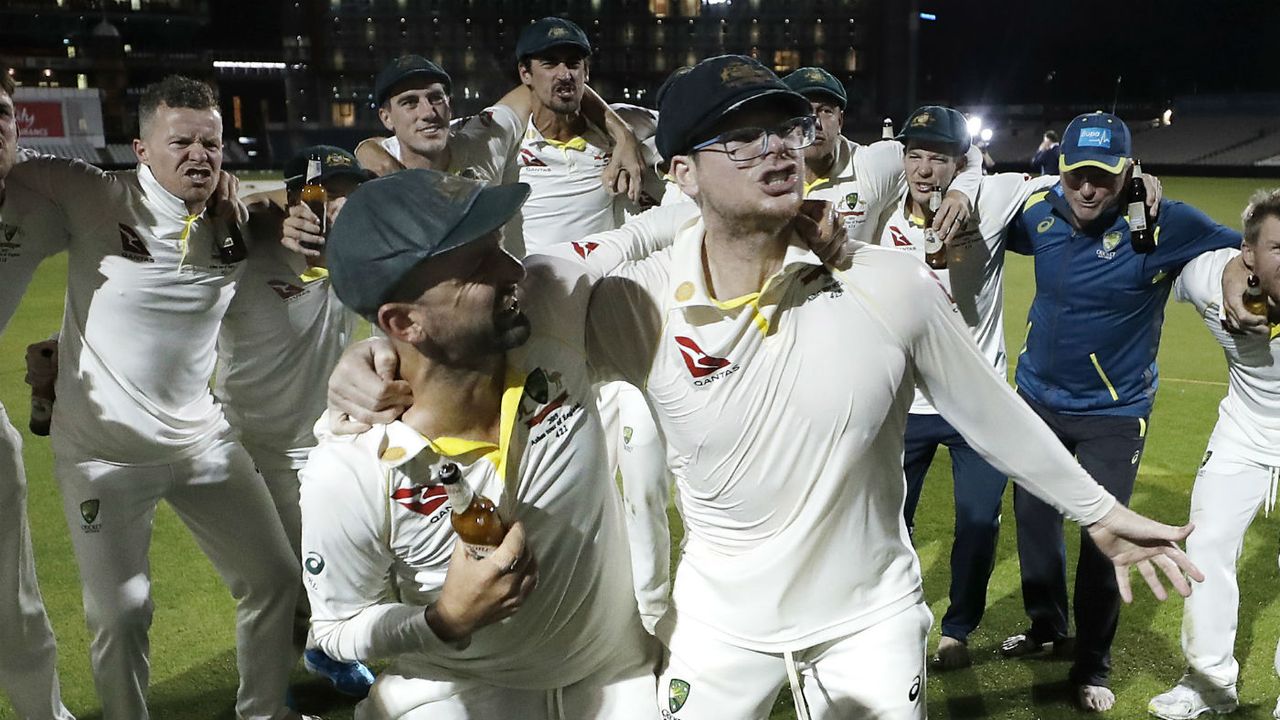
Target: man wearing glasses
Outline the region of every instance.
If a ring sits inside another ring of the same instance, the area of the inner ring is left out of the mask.
[[[1128,550],[1152,558],[1186,591],[1176,564],[1187,561],[1172,544],[1187,532],[1150,522],[1118,504],[1080,468],[992,368],[936,278],[915,258],[859,243],[847,272],[826,267],[796,236],[792,223],[801,203],[804,149],[816,136],[808,102],[750,57],[724,56],[707,59],[673,82],[663,99],[656,142],[682,191],[696,200],[702,216],[681,228],[673,245],[598,282],[588,314],[588,356],[598,371],[644,386],[669,446],[686,533],[671,606],[656,631],[668,649],[657,692],[665,717],[766,718],[781,685],[790,681],[800,717],[924,718],[925,638],[931,619],[922,597],[919,566],[903,524],[902,442],[914,385],[919,385],[965,437],[995,464],[1082,523],[1115,555]]]
[[[935,277],[915,258],[858,243],[847,272],[824,265],[796,232],[804,169],[802,151],[816,136],[808,102],[755,60],[738,55],[707,59],[671,83],[662,103],[656,142],[682,191],[696,201],[702,216],[682,225],[672,245],[595,283],[586,317],[587,358],[596,374],[642,386],[667,441],[685,523],[684,544],[671,607],[658,623],[657,634],[667,648],[657,693],[664,718],[766,718],[781,686],[790,681],[799,719],[849,717],[924,718],[925,640],[931,618],[922,598],[919,566],[903,524],[903,436],[914,384],[919,384],[964,436],[999,467],[1084,524],[1119,565],[1140,564],[1158,597],[1164,594],[1149,563],[1154,560],[1183,594],[1190,592],[1178,567],[1199,576],[1174,544],[1189,532],[1150,521],[1124,508],[1087,476],[990,366]],[[332,383],[331,401],[360,420],[389,422],[401,408],[376,413],[349,398],[369,397],[369,350],[345,358]]]

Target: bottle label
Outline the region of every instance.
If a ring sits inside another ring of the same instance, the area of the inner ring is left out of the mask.
[[[939,252],[943,250],[944,244],[938,236],[931,229],[925,232],[924,241],[924,250],[927,255],[931,255]]]
[[[1128,204],[1128,221],[1131,232],[1139,232],[1147,229],[1147,224],[1145,214],[1145,207],[1143,202],[1133,202]]]
[[[477,560],[482,560],[493,554],[497,548],[496,546],[482,545],[477,545],[469,543],[463,543],[465,553],[470,559]]]

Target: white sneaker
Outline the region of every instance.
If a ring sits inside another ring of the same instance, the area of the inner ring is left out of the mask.
[[[1185,677],[1170,690],[1151,699],[1147,708],[1149,713],[1165,720],[1190,720],[1208,712],[1219,714],[1226,714],[1235,711],[1238,706],[1238,698],[1235,688],[1196,688],[1193,682]]]

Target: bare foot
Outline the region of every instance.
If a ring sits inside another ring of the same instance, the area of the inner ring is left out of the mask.
[[[1080,685],[1078,689],[1077,701],[1081,709],[1087,712],[1104,712],[1109,710],[1115,705],[1115,696],[1112,690],[1106,687],[1093,685]]]
[[[931,662],[931,666],[936,670],[941,671],[953,670],[971,666],[972,661],[966,644],[954,638],[943,635],[940,640],[937,650]]]

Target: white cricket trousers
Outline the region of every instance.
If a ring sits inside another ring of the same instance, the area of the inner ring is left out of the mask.
[[[0,688],[8,697],[19,720],[74,720],[62,702],[56,665],[57,657],[55,640],[43,603],[36,577],[26,505],[27,487],[21,453],[22,443],[20,434],[11,424],[4,407],[0,404]]]
[[[596,672],[573,684],[550,690],[530,690],[499,687],[477,681],[434,680],[403,671],[396,662],[378,675],[368,698],[357,705],[353,720],[654,720],[656,646],[654,640],[636,627],[629,640],[621,642],[611,662],[606,662]]]
[[[923,601],[860,632],[808,648],[786,653],[761,652],[734,646],[702,624],[670,613],[658,624],[658,636],[667,647],[666,661],[658,677],[659,716],[665,720],[766,720],[781,688],[790,683],[798,708],[814,720],[923,720],[926,716],[926,639],[933,617]]]
[[[1237,563],[1242,552],[1245,532],[1263,504],[1273,503],[1278,469],[1242,459],[1210,443],[1210,449],[1196,477],[1191,498],[1190,521],[1196,524],[1186,543],[1187,556],[1206,576],[1185,601],[1181,638],[1183,651],[1190,670],[1212,686],[1223,688],[1236,685],[1239,668],[1233,652],[1238,622],[1239,592],[1237,582]],[[1280,650],[1278,645],[1275,670],[1280,674]]]
[[[300,572],[270,495],[243,447],[229,440],[218,440],[194,457],[156,466],[122,465],[81,457],[58,447],[55,437],[55,470],[63,495],[63,505],[81,575],[86,620],[91,635],[90,658],[104,720],[148,720],[145,695],[149,679],[148,633],[153,613],[148,555],[155,511],[160,500],[165,500],[189,529],[237,601],[236,642],[240,682],[235,709],[240,720],[276,720],[290,713],[284,704],[289,675],[299,657],[290,640]]]
[[[624,511],[633,572],[633,586],[644,627],[652,634],[657,621],[667,609],[670,591],[670,533],[666,513],[671,481],[666,465],[665,448],[643,393],[626,382],[610,382],[599,385],[599,410],[607,439],[610,467],[617,468],[621,478]]]

